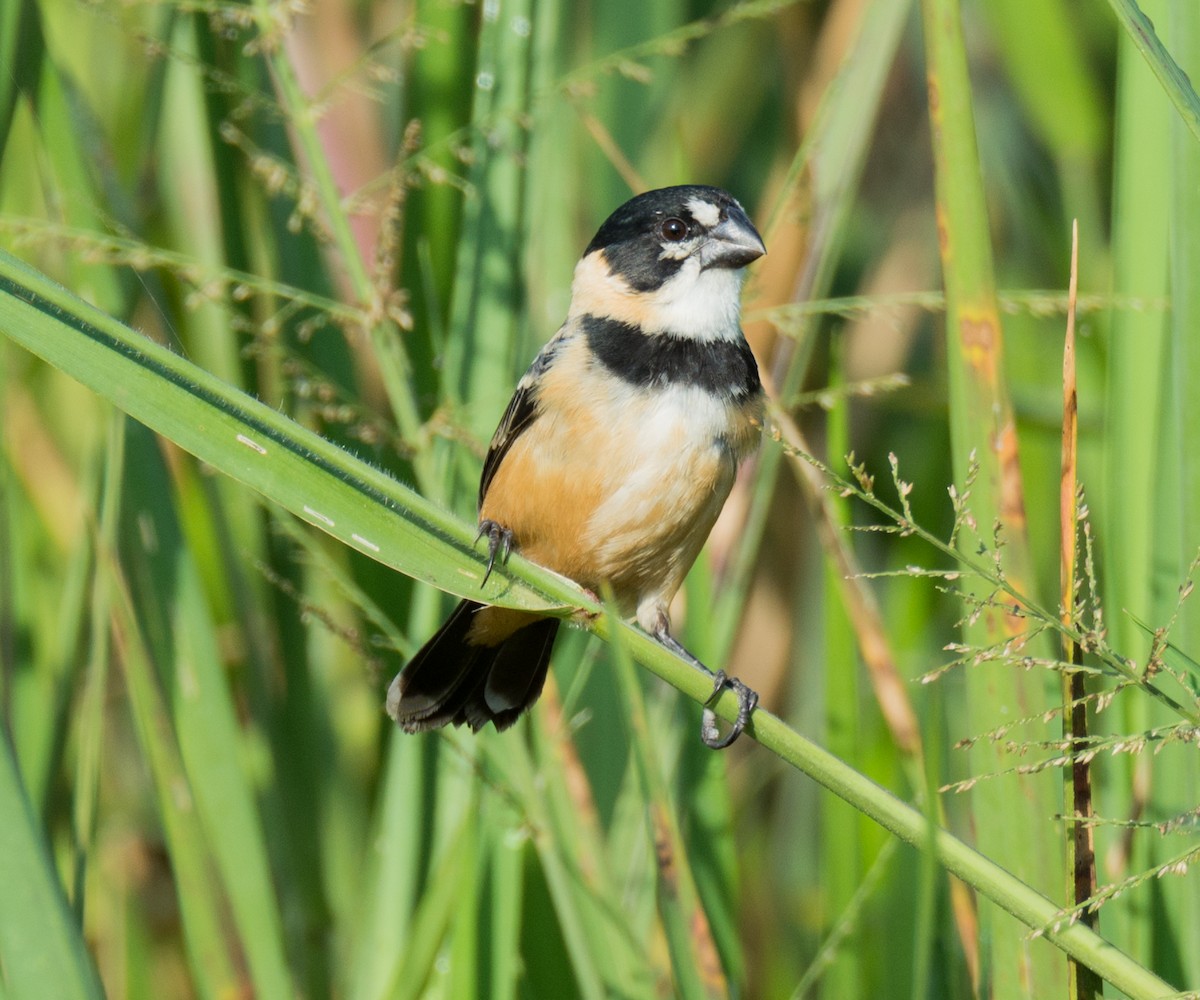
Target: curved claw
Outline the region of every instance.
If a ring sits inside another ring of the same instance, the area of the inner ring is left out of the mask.
[[[670,635],[668,618],[665,611],[660,613],[659,620],[651,633],[660,643],[713,678],[713,690],[703,707],[701,733],[702,742],[711,749],[717,750],[726,748],[732,744],[744,730],[759,700],[759,695],[737,678],[732,678],[723,670],[712,671]],[[738,695],[739,705],[737,716],[728,734],[724,737],[720,736],[716,715],[712,707],[727,687]]]
[[[702,717],[701,738],[705,745],[711,749],[717,750],[726,748],[733,744],[740,735],[749,721],[751,714],[758,703],[759,695],[737,678],[731,678],[721,669],[714,674],[714,685],[712,693],[704,705]],[[726,688],[733,690],[738,695],[739,703],[737,716],[729,731],[724,737],[720,736],[715,713],[712,707]]]
[[[488,558],[484,575],[480,583],[481,588],[485,585],[494,567],[498,553],[502,561],[506,561],[511,552],[513,544],[513,532],[494,521],[486,519],[480,522],[478,532],[475,538],[475,542],[486,535],[488,540]]]

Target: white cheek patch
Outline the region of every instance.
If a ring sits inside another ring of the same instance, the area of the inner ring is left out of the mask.
[[[693,217],[699,224],[707,229],[711,229],[717,226],[720,220],[720,212],[718,207],[710,202],[699,198],[691,198],[686,203],[686,207]]]
[[[676,272],[658,288],[649,292],[634,292],[619,275],[612,272],[603,254],[598,252],[587,255],[576,265],[569,316],[574,319],[587,315],[612,318],[642,328],[647,334],[662,333],[703,341],[716,340],[737,341],[741,336],[739,322],[741,285],[744,277],[744,269],[714,268],[702,270],[698,255],[688,255],[694,241],[685,241],[681,244],[664,244],[664,251],[673,246],[680,247],[681,262]]]
[[[662,251],[659,256],[659,260],[686,260],[696,249],[701,239],[695,238],[678,242],[665,242],[661,243]]]

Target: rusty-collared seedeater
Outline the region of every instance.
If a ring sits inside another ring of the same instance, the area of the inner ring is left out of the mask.
[[[603,223],[575,268],[568,317],[520,380],[486,453],[479,491],[479,537],[488,539],[488,570],[512,549],[597,593],[610,586],[620,611],[673,651],[703,668],[670,634],[669,604],[700,551],[732,487],[738,465],[758,446],[764,400],[757,365],[739,325],[740,291],[746,266],[767,252],[761,238],[738,201],[721,189],[690,184],[650,191],[627,201]],[[560,619],[464,600],[393,681],[387,696],[387,711],[408,733],[464,723],[477,732],[490,720],[498,731],[510,727],[541,693]],[[745,727],[758,695],[720,670],[714,676],[713,700],[728,686],[739,694],[739,718],[725,738],[718,736],[709,716],[701,736],[714,749],[729,745]]]

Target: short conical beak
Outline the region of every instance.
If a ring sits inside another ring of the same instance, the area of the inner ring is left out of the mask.
[[[766,248],[759,234],[743,210],[735,204],[727,209],[726,218],[710,231],[707,240],[700,250],[701,267],[705,269],[715,267],[734,269],[742,268],[765,254]]]

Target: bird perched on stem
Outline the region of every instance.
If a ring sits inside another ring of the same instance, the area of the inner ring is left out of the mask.
[[[487,539],[487,572],[512,549],[594,591],[608,585],[622,614],[634,616],[643,630],[702,670],[709,670],[670,635],[669,605],[702,547],[732,487],[738,464],[757,447],[764,399],[756,363],[739,325],[740,293],[745,267],[767,251],[742,207],[730,194],[713,187],[689,185],[650,191],[623,204],[601,226],[576,266],[568,318],[519,381],[485,457],[479,492],[479,537]],[[556,618],[464,600],[393,681],[387,696],[387,712],[408,733],[464,723],[477,732],[490,720],[499,731],[510,726],[541,694],[560,621]],[[730,745],[746,725],[758,695],[718,670],[710,703],[728,686],[739,694],[739,718],[722,738],[707,711],[701,739],[714,749]]]

